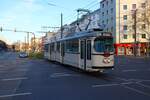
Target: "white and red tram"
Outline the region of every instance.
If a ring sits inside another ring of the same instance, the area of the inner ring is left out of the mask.
[[[45,44],[45,58],[52,61],[56,61],[62,64],[64,64],[68,65],[82,69],[86,71],[101,71],[101,72],[106,69],[113,69],[114,65],[114,56],[113,39],[112,34],[109,32],[105,32],[97,30],[91,30],[93,31],[88,31],[71,34],[70,34],[62,39],[53,41],[50,42]]]

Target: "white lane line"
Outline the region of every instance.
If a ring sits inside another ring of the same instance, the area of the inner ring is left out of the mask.
[[[76,76],[80,76],[75,74],[62,72],[63,73],[54,73],[49,76],[52,78],[56,78],[63,77]]]
[[[124,70],[121,72],[134,72],[138,70],[136,70]]]
[[[129,87],[124,85],[123,87],[133,91],[147,96],[150,96],[150,94],[144,92],[136,89],[134,88]]]
[[[49,77],[61,77],[68,76],[72,76],[69,74],[60,74],[58,75],[52,75]]]
[[[33,93],[19,93],[17,94],[4,95],[0,95],[0,98],[12,97],[17,96],[22,96],[31,95]]]
[[[21,80],[29,79],[26,77],[22,77],[18,78],[11,78],[5,79],[1,79],[1,81],[10,81]]]
[[[144,87],[149,88],[150,88],[150,86],[148,85],[146,85],[142,83],[136,82],[136,84],[137,84]]]
[[[113,77],[115,78],[123,81],[127,81],[129,80],[124,78],[118,77]]]
[[[150,80],[140,80],[139,78],[138,82],[150,82]]]
[[[103,87],[116,86],[121,84],[105,84],[103,85],[92,85],[93,88],[98,87]]]
[[[113,86],[122,85],[133,84],[135,82],[125,82],[127,83],[122,83],[114,84],[110,84],[98,85],[92,85],[93,88],[98,87],[106,87]]]
[[[134,82],[128,82],[124,83],[121,83],[121,85],[126,85],[136,83]]]
[[[67,74],[64,72],[60,73],[53,73],[53,75],[61,75],[59,74],[63,75],[61,74]]]

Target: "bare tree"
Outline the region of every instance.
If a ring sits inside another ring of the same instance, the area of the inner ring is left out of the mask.
[[[139,41],[140,43],[140,36],[143,34],[145,34],[145,37],[147,42],[146,51],[147,55],[149,55],[149,49],[150,43],[149,45],[150,39],[150,0],[145,0],[145,2],[141,3],[141,4],[137,9],[133,9],[130,14],[132,18],[130,18],[129,22],[128,20],[128,24],[129,34],[130,32],[133,36],[133,32],[135,36],[135,40],[134,42],[138,44]],[[141,55],[140,53],[140,49],[139,47],[135,48],[138,50],[133,51],[139,53],[139,55]],[[144,51],[145,53],[145,50]]]
[[[145,34],[146,32],[147,37],[148,38],[146,38],[148,42],[147,41],[147,45],[146,52],[147,50],[146,54],[147,52],[147,56],[149,56],[149,50],[150,44],[149,46],[150,38],[150,1],[148,0],[146,0],[145,3],[142,4],[140,9],[139,10],[141,11],[140,15],[141,13],[141,17],[139,19],[139,23],[143,24],[138,26],[142,26],[140,28]]]

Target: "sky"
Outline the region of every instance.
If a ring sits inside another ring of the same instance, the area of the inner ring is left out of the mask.
[[[100,0],[0,0],[0,27],[4,28],[2,29],[6,29],[17,30],[30,31],[35,33],[36,37],[39,37],[44,35],[44,33],[39,33],[36,31],[53,31],[53,29],[46,29],[41,27],[44,26],[59,27],[60,25],[60,14],[63,13],[63,24],[68,24],[75,20],[76,20],[76,16],[77,14],[76,10],[79,8],[83,8],[88,9],[92,11],[98,9],[100,5],[99,4]],[[20,41],[24,42],[26,34],[26,33],[15,32],[11,31],[11,32],[6,31],[2,31],[1,33],[0,31],[0,37],[6,38],[5,39],[8,44],[10,44],[19,40]],[[33,35],[30,35],[30,39],[32,36]]]

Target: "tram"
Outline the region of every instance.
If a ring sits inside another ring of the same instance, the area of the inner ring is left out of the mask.
[[[98,71],[102,72],[106,69],[113,69],[114,65],[114,58],[113,37],[111,33],[109,32],[104,32],[96,29],[94,30],[93,28],[93,30],[75,33],[70,34],[63,38],[64,39],[50,41],[50,42],[45,44],[45,51],[44,55],[46,59],[53,61],[59,62],[59,63],[72,66],[87,71]]]

